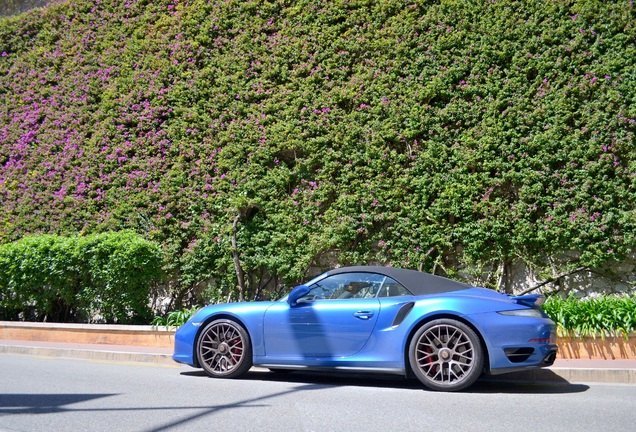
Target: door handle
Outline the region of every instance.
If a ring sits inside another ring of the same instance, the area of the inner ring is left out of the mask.
[[[374,314],[373,311],[359,311],[355,313],[354,312],[354,316],[359,319],[364,320],[369,320],[373,315]]]

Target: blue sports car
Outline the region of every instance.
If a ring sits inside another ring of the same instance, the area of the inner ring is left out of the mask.
[[[290,294],[278,301],[221,304],[204,307],[176,332],[173,360],[201,368],[211,377],[232,378],[245,374],[253,364],[276,371],[299,370],[330,370],[384,373],[416,377],[429,389],[452,392],[469,387],[482,373],[497,374],[552,365],[556,357],[555,325],[541,309],[542,295],[510,296],[417,271],[386,267],[358,266],[335,269],[293,289]]]

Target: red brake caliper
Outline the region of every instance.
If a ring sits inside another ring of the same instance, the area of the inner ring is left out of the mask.
[[[232,345],[232,347],[230,351],[232,355],[234,360],[236,361],[240,359],[240,353],[241,355],[240,349],[237,345],[240,341],[240,337],[237,337],[231,341]]]
[[[434,362],[431,355],[433,352],[431,348],[427,347],[425,351],[428,355],[425,360],[425,363],[428,365]],[[433,375],[437,374],[437,369],[439,366],[437,365],[433,365],[429,370]]]

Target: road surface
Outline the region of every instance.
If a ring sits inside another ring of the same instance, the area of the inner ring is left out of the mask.
[[[47,358],[24,355],[2,354],[0,358],[0,431],[242,431],[419,431],[426,430],[459,431],[600,431],[633,431],[636,423],[636,385],[580,384],[525,384],[502,382],[479,382],[467,391],[459,393],[438,393],[422,389],[417,381],[357,376],[336,377],[306,374],[278,374],[263,370],[254,370],[241,380],[221,380],[208,378],[198,370],[183,366],[164,366]]]

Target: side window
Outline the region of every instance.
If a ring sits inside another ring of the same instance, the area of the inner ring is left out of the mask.
[[[413,294],[399,283],[391,278],[387,277],[383,284],[378,293],[378,297],[389,297],[406,296],[410,296]]]
[[[328,299],[358,299],[395,296],[407,295],[411,295],[411,293],[394,280],[385,276],[373,273],[347,273],[330,276],[315,283],[310,286],[310,292],[302,300],[309,301]]]

